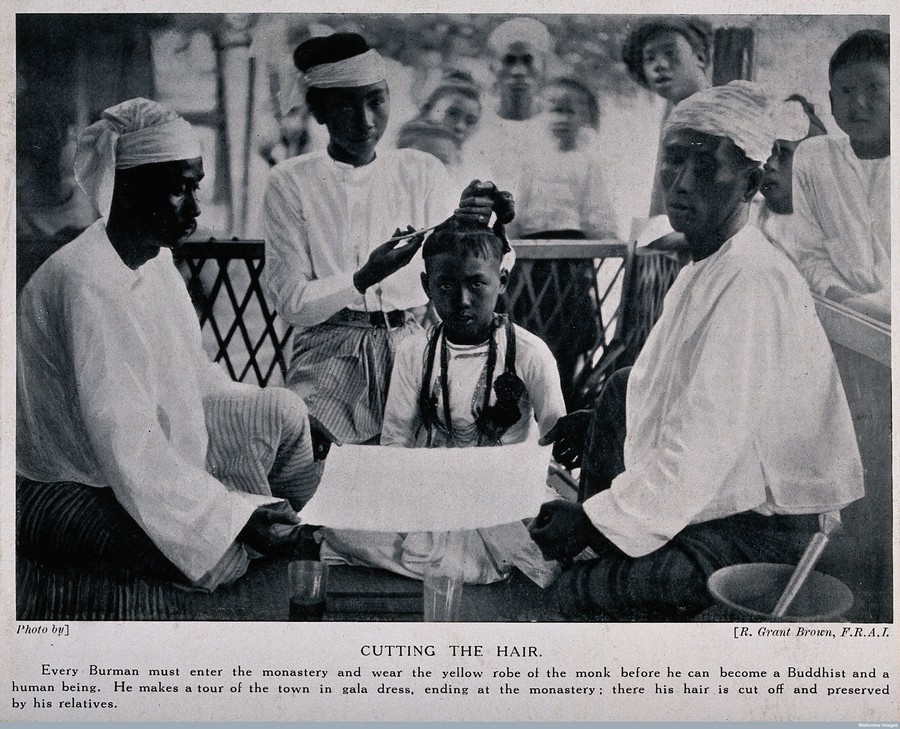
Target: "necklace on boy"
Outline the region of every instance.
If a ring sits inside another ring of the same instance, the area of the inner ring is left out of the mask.
[[[494,315],[488,346],[488,359],[485,369],[484,398],[480,412],[476,412],[473,401],[473,414],[476,418],[477,446],[500,445],[503,434],[522,417],[518,401],[527,389],[515,371],[516,339],[513,325],[505,315]],[[451,447],[458,447],[457,436],[453,426],[449,390],[449,349],[442,323],[438,324],[428,347],[426,365],[420,397],[420,410],[423,423],[427,430],[427,446],[431,447],[433,443],[433,429],[437,423],[437,394],[431,394],[431,380],[438,343],[441,347],[439,381],[443,408],[444,426]],[[498,344],[498,331],[504,325],[506,330],[507,338],[505,371],[495,379]],[[490,401],[492,391],[496,396],[496,402],[491,406]]]

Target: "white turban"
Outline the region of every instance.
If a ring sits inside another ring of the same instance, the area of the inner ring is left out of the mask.
[[[385,80],[386,75],[384,61],[381,55],[374,49],[370,49],[363,53],[340,61],[321,64],[309,68],[303,75],[307,86],[317,88],[353,88],[365,86]]]
[[[550,52],[552,45],[552,39],[547,27],[541,22],[531,17],[522,17],[506,21],[495,28],[488,37],[487,45],[495,56],[503,56],[512,44],[517,42],[524,43],[538,54],[544,56]]]
[[[135,98],[106,109],[101,119],[84,130],[78,138],[74,167],[77,181],[94,204],[102,217],[107,218],[111,207],[116,169],[127,169],[147,164],[192,159],[201,156],[200,144],[190,124],[176,113],[166,109],[156,102],[143,98]]]
[[[751,160],[761,164],[769,158],[775,138],[773,121],[767,95],[761,85],[748,81],[733,81],[725,85],[710,87],[697,92],[680,102],[673,110],[666,121],[665,130],[666,134],[676,130],[693,130],[715,136],[728,137]]]
[[[775,102],[772,108],[774,138],[792,142],[796,142],[804,139],[809,135],[810,120],[800,102],[792,99]]]

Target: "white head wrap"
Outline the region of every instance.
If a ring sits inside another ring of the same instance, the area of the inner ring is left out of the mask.
[[[549,31],[543,23],[536,19],[528,17],[522,17],[506,21],[495,28],[488,37],[487,44],[494,56],[503,56],[510,46],[517,42],[524,43],[541,56],[545,56],[550,52],[552,45],[552,39]]]
[[[761,164],[769,158],[775,138],[768,97],[761,85],[748,81],[733,81],[727,84],[703,89],[686,98],[675,107],[666,121],[665,132],[688,129],[715,136],[728,137],[750,159]]]
[[[800,102],[795,100],[783,100],[773,104],[772,112],[773,120],[773,130],[775,138],[792,142],[800,141],[808,136],[810,125],[810,120]]]
[[[327,89],[332,88],[351,88],[365,86],[385,80],[385,66],[384,61],[380,54],[372,48],[363,53],[340,61],[312,66],[304,74],[306,84],[310,87]]]
[[[100,120],[83,131],[78,138],[74,167],[76,179],[102,216],[108,217],[112,200],[116,169],[127,169],[147,164],[192,159],[201,156],[200,144],[190,124],[177,114],[148,99],[135,98],[106,109]]]

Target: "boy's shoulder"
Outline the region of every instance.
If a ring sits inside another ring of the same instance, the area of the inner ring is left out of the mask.
[[[385,164],[395,167],[405,173],[416,172],[431,175],[438,173],[446,173],[446,169],[442,162],[430,153],[408,148],[398,149],[389,148],[383,152],[378,152]]]
[[[548,357],[553,360],[553,356],[548,346],[541,337],[526,329],[516,324],[513,325],[516,337],[517,359],[520,353],[544,359]]]

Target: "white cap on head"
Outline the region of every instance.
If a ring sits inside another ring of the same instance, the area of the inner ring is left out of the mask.
[[[512,44],[517,42],[524,43],[539,55],[546,56],[552,49],[552,38],[546,26],[538,20],[530,17],[523,17],[509,20],[502,23],[491,32],[487,41],[488,46],[494,56],[503,56]]]
[[[810,127],[810,120],[805,111],[802,104],[796,99],[789,100],[779,100],[772,105],[773,131],[775,138],[791,142],[796,142],[804,139],[808,136]]]
[[[201,156],[200,143],[191,125],[176,113],[165,108],[156,102],[143,98],[135,98],[106,109],[99,121],[89,126],[79,135],[74,166],[76,179],[102,216],[108,218],[112,200],[116,170],[131,168],[147,164],[193,159]]]
[[[356,88],[384,81],[386,77],[386,72],[383,58],[375,49],[370,49],[364,53],[339,61],[317,65],[310,68],[303,74],[306,85],[310,87],[326,89],[331,88]]]
[[[698,91],[675,106],[665,123],[665,134],[678,130],[692,130],[716,136],[727,137],[751,160],[762,164],[770,156],[775,137],[769,97],[764,88],[759,83],[738,80],[721,86],[711,87]]]

